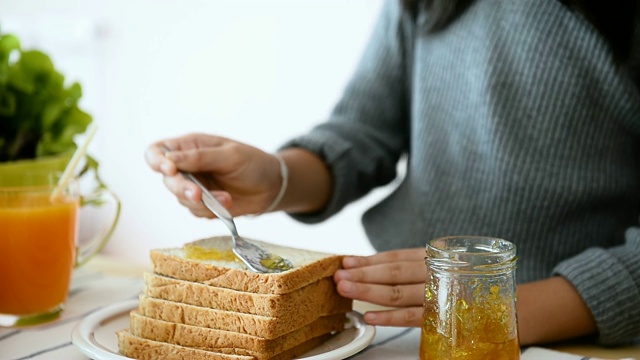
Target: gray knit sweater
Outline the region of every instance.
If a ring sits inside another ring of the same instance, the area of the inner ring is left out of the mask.
[[[294,217],[309,223],[320,222],[376,187],[390,183],[396,176],[396,165],[402,156],[407,155],[407,172],[397,190],[363,215],[363,224],[373,246],[379,251],[411,247],[424,247],[428,239],[449,235],[486,235],[504,238],[517,244],[519,260],[517,275],[519,283],[562,275],[575,285],[596,318],[601,343],[611,344],[629,341],[640,337],[640,191],[640,92],[636,86],[616,68],[605,41],[581,15],[569,10],[556,0],[478,0],[444,32],[426,33],[423,12],[414,22],[400,7],[397,0],[386,3],[361,62],[329,120],[285,145],[308,148],[324,158],[332,171],[334,186],[330,205],[321,213]]]

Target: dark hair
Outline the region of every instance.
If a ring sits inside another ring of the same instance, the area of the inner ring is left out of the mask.
[[[633,43],[634,37],[634,32],[640,30],[637,29],[640,18],[640,7],[637,0],[612,0],[608,1],[594,0],[561,0],[565,5],[583,14],[603,36],[607,40],[615,58],[622,63],[626,62],[632,54],[633,47],[638,45]]]
[[[615,58],[620,64],[637,65],[639,64],[628,64],[634,52],[640,52],[640,44],[633,45],[634,31],[639,31],[640,13],[639,0],[557,0],[572,10],[579,12],[588,19],[607,41]],[[439,31],[445,28],[467,9],[475,0],[401,0],[404,9],[415,17],[421,5],[430,13],[427,22],[427,29],[431,32]]]

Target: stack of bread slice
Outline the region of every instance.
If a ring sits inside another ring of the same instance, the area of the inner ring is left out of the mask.
[[[348,312],[352,310],[352,301],[339,295],[331,276],[341,267],[342,256],[281,246],[252,240],[266,249],[291,261],[294,267],[286,272],[265,274],[252,272],[236,258],[231,249],[231,238],[222,236],[195,241],[178,248],[151,250],[153,271],[144,275],[145,288],[139,299],[139,307],[130,313],[130,328],[117,332],[119,349],[123,355],[138,359],[157,359],[282,360],[293,359],[311,350],[345,328]]]

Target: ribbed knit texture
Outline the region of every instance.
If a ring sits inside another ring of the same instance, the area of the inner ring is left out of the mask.
[[[562,274],[576,286],[596,318],[601,342],[609,344],[628,341],[640,337],[640,230],[635,229],[640,211],[640,93],[633,83],[617,70],[605,41],[584,18],[554,0],[479,0],[443,32],[428,34],[423,27],[427,14],[420,14],[415,22],[401,10],[397,0],[390,0],[385,6],[360,65],[327,123],[284,145],[305,147],[325,157],[334,177],[333,199],[323,213],[294,217],[309,223],[322,221],[372,189],[394,180],[398,158],[408,155],[407,173],[397,190],[365,214],[362,221],[373,246],[379,251],[411,247],[423,247],[430,238],[451,235],[489,235],[513,241],[519,249],[518,282],[527,282]]]

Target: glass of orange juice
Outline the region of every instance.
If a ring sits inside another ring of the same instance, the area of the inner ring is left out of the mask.
[[[100,189],[86,196],[81,194],[79,182],[74,177],[53,193],[57,186],[60,173],[49,171],[33,171],[10,175],[11,179],[0,177],[0,251],[2,257],[0,264],[0,326],[16,326],[37,324],[55,319],[60,315],[67,297],[73,270],[101,250],[114,230],[119,215],[120,203],[113,193]],[[111,206],[111,214],[100,219],[101,225],[87,241],[79,241],[79,214],[84,205]]]

